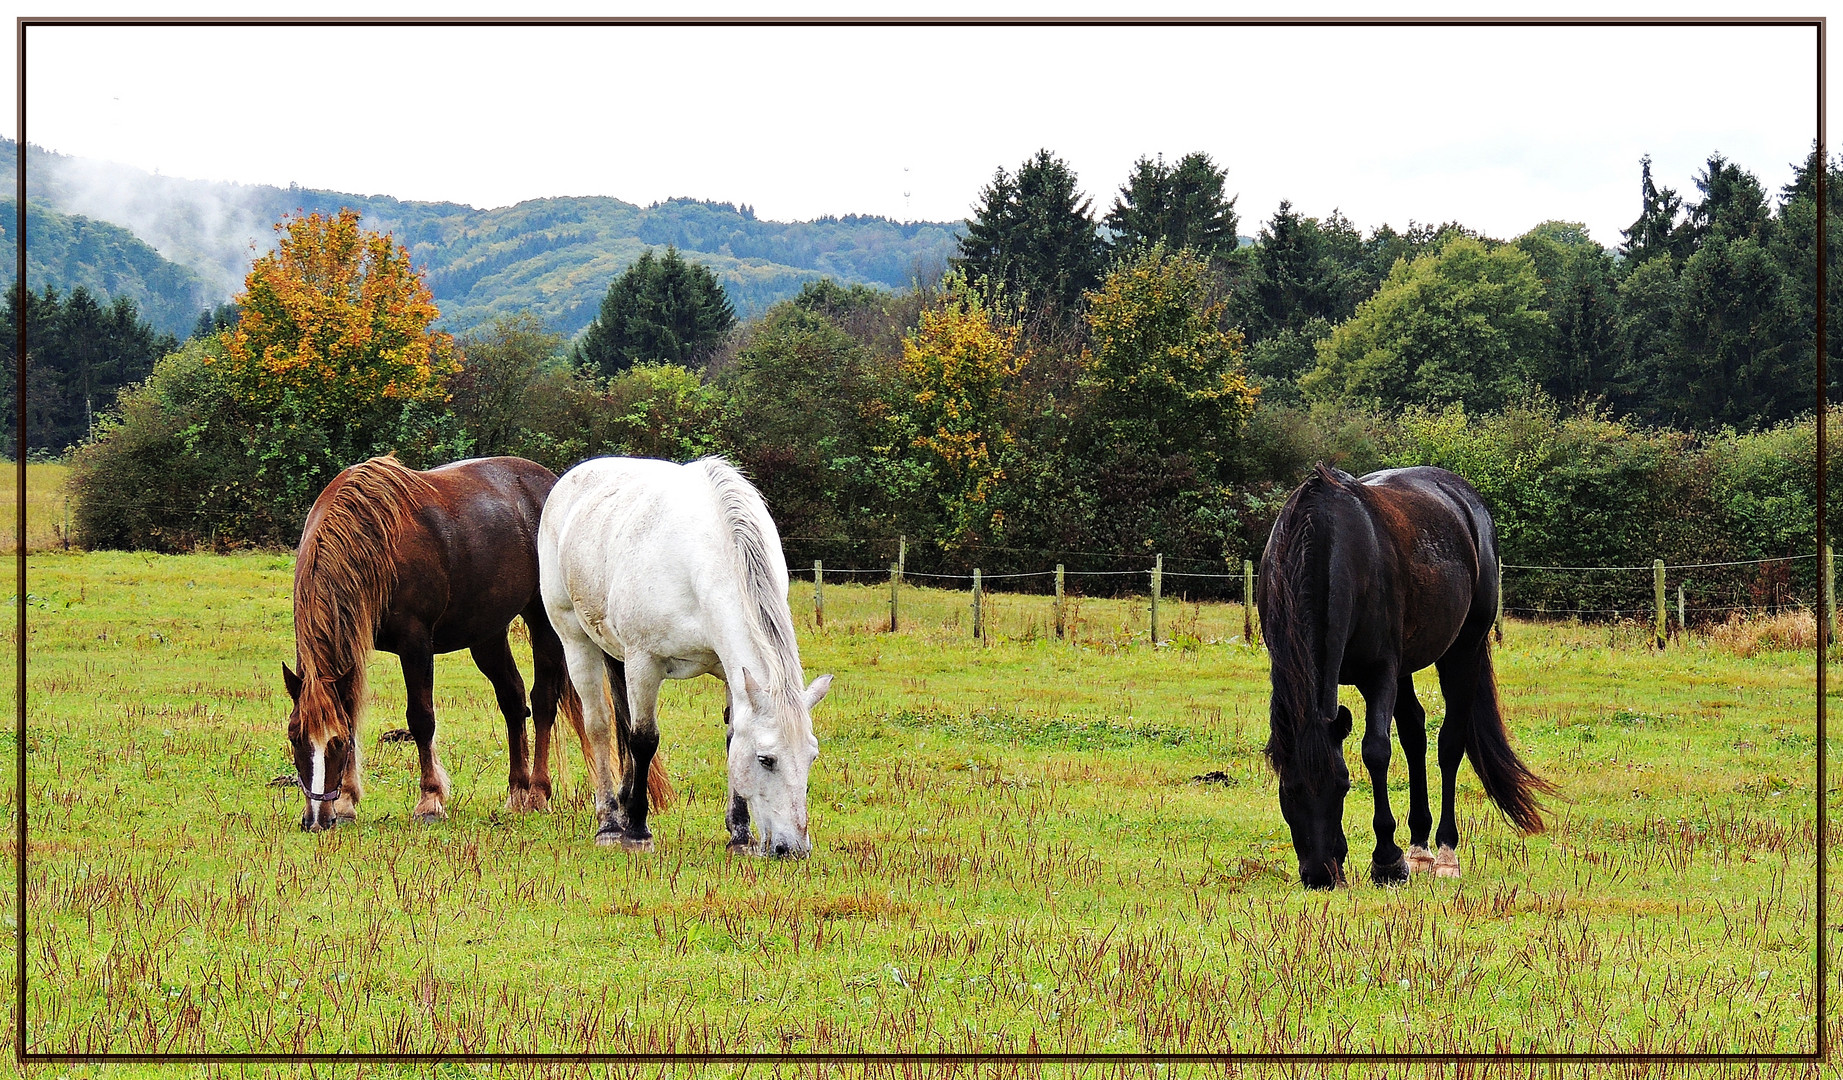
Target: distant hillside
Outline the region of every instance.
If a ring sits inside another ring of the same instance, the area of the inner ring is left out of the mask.
[[[192,327],[212,292],[194,271],[167,260],[125,228],[78,215],[61,214],[32,203],[28,217],[28,283],[36,294],[49,286],[66,295],[79,285],[102,298],[130,297],[137,305],[143,318],[159,330],[183,337]],[[16,264],[16,198],[0,195],[0,281],[10,287]]]
[[[609,283],[648,246],[676,245],[687,257],[712,268],[744,317],[796,293],[805,282],[823,277],[895,288],[906,286],[915,274],[937,272],[955,249],[960,223],[897,223],[881,217],[850,216],[797,223],[759,221],[747,207],[677,198],[648,208],[607,197],[541,199],[487,211],[453,203],[410,202],[383,196],[172,178],[110,163],[59,155],[28,146],[28,178],[33,205],[122,225],[167,258],[197,273],[207,301],[221,301],[239,292],[253,252],[273,246],[273,225],[284,213],[357,209],[368,228],[391,231],[426,271],[446,329],[459,333],[498,315],[529,310],[564,334],[575,335],[592,320]],[[15,143],[0,139],[0,190],[14,182]]]

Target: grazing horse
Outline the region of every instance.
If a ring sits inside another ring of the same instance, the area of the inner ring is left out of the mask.
[[[651,850],[646,787],[632,778],[645,774],[658,746],[657,701],[662,680],[713,674],[727,683],[728,828],[731,850],[804,857],[810,850],[806,800],[808,773],[819,751],[810,715],[832,683],[826,674],[805,687],[788,601],[788,575],[777,531],[759,494],[727,461],[712,456],[683,465],[652,459],[602,458],[582,462],[561,477],[545,506],[538,538],[542,598],[562,643],[574,684],[584,689],[584,719],[592,752],[598,817],[596,841],[638,851]],[[623,776],[617,797],[612,778],[612,756],[620,758]],[[602,686],[605,676],[613,682],[611,701],[588,689]],[[751,843],[751,816],[761,829],[760,844]]]
[[[510,456],[464,461],[425,472],[413,471],[387,455],[342,470],[318,497],[307,517],[295,567],[294,604],[298,673],[282,664],[284,683],[294,703],[287,728],[306,805],[300,825],[314,831],[353,818],[362,793],[358,726],[366,696],[366,663],[373,648],[398,653],[407,690],[407,723],[420,757],[421,796],[413,815],[423,821],[443,819],[451,787],[434,746],[433,656],[465,648],[492,684],[507,726],[510,756],[508,809],[545,809],[551,794],[549,759],[553,721],[559,708],[582,740],[581,712],[558,641],[538,597],[536,539],[539,516],[556,476],[536,463]],[[508,625],[519,614],[525,617],[535,661],[530,710],[508,640]],[[524,721],[536,711],[536,763],[527,758]]]
[[[1342,881],[1347,848],[1341,817],[1350,781],[1341,746],[1353,727],[1350,710],[1338,704],[1338,685],[1356,685],[1367,705],[1361,754],[1374,791],[1377,844],[1369,873],[1376,884],[1398,884],[1417,871],[1459,877],[1454,785],[1461,758],[1469,757],[1487,795],[1516,827],[1529,834],[1544,827],[1533,792],[1553,793],[1553,787],[1530,771],[1510,747],[1500,712],[1488,641],[1498,604],[1498,554],[1492,520],[1477,491],[1454,473],[1429,466],[1387,470],[1357,478],[1321,465],[1285,502],[1264,551],[1257,602],[1271,658],[1270,738],[1265,751],[1278,776],[1280,809],[1291,831],[1301,880],[1309,888],[1328,888]],[[1435,664],[1447,708],[1438,743],[1443,803],[1435,856],[1426,847],[1431,820],[1427,796],[1425,712],[1415,695],[1412,674]],[[1410,776],[1410,848],[1406,856],[1396,844],[1387,788],[1391,716],[1397,721]]]

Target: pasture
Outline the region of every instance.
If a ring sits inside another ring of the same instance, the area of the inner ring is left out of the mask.
[[[991,595],[988,645],[972,640],[967,593],[904,587],[902,631],[887,633],[887,585],[826,584],[827,626],[814,628],[810,583],[794,583],[792,605],[807,673],[838,676],[814,718],[822,749],[811,778],[811,859],[769,862],[724,852],[721,685],[668,682],[660,710],[663,752],[680,801],[653,819],[657,850],[646,856],[597,847],[579,756],[549,814],[505,813],[505,736],[486,681],[461,653],[437,658],[438,739],[455,788],[448,822],[414,825],[415,749],[377,737],[402,723],[403,685],[393,656],[374,659],[360,824],[317,836],[300,832],[278,664],[293,658],[289,554],[185,555],[44,552],[30,558],[27,1022],[34,1051],[1357,1051],[1796,1052],[1810,1048],[1816,922],[1814,657],[1806,650],[1741,655],[1706,638],[1657,654],[1639,626],[1509,624],[1497,659],[1510,733],[1527,762],[1561,788],[1545,835],[1517,837],[1485,802],[1468,765],[1460,774],[1463,878],[1376,889],[1360,877],[1374,839],[1356,739],[1346,744],[1354,785],[1345,818],[1356,885],[1324,894],[1302,891],[1262,748],[1267,724],[1266,654],[1242,644],[1239,606],[1166,602],[1166,646],[1147,644],[1144,600],[1075,600],[1074,641],[1053,641],[1046,597]],[[1416,681],[1433,723],[1442,711],[1431,670]],[[1395,768],[1397,817],[1406,818],[1406,770]]]

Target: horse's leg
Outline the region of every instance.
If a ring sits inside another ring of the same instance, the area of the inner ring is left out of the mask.
[[[1427,844],[1432,821],[1427,792],[1425,710],[1416,696],[1411,675],[1403,675],[1398,683],[1395,714],[1399,741],[1403,749],[1410,780],[1410,810],[1408,820],[1411,842],[1406,857],[1410,873],[1424,873],[1434,869],[1435,859]]]
[[[533,657],[534,673],[530,694],[530,702],[535,730],[535,747],[527,793],[528,808],[535,810],[547,810],[553,793],[550,769],[551,743],[554,723],[565,694],[570,692],[567,668],[561,644],[544,610],[541,598],[534,598],[523,614],[530,636]],[[580,709],[580,704],[572,704],[566,707]]]
[[[749,807],[746,800],[728,791],[727,753],[731,737],[731,706],[726,703],[724,714],[726,758],[726,791],[728,795],[728,809],[726,815],[726,825],[730,838],[727,847],[730,852],[747,853],[752,841]]]
[[[1438,756],[1442,777],[1442,811],[1434,839],[1437,845],[1434,869],[1438,877],[1460,877],[1462,871],[1455,851],[1459,840],[1456,824],[1456,776],[1467,749],[1468,719],[1475,704],[1476,667],[1471,656],[1461,657],[1451,652],[1436,662],[1446,709],[1438,740]]]
[[[421,796],[413,811],[415,820],[427,822],[441,820],[447,817],[444,805],[450,793],[449,779],[439,762],[434,745],[435,717],[433,702],[433,651],[426,635],[419,635],[399,653],[406,689],[407,704],[406,713],[407,725],[418,747],[421,777],[420,784]]]
[[[510,648],[506,632],[502,629],[496,636],[471,647],[470,652],[475,664],[493,685],[498,705],[507,726],[509,765],[507,810],[522,811],[529,807],[530,771],[525,722],[528,715],[525,687]]]
[[[1370,872],[1372,881],[1380,886],[1398,884],[1409,879],[1409,869],[1394,838],[1396,822],[1391,810],[1387,787],[1387,775],[1391,753],[1390,726],[1397,694],[1397,679],[1391,674],[1360,687],[1366,703],[1365,733],[1362,742],[1362,757],[1372,782],[1375,809],[1373,821],[1377,842]]]
[[[571,616],[554,622],[572,683],[580,699],[584,731],[592,754],[591,773],[597,819],[596,844],[616,843],[621,832],[613,779],[614,753],[610,731],[612,717],[607,688],[606,657],[599,646],[585,635]]]
[[[652,835],[647,827],[648,803],[648,776],[659,742],[656,720],[658,693],[665,673],[656,658],[643,654],[629,654],[624,665],[628,712],[625,725],[625,772],[621,792],[626,821],[622,847],[631,851],[649,851],[653,850]]]

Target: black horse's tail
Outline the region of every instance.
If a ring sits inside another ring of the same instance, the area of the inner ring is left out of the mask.
[[[1473,682],[1470,706],[1463,717],[1455,717],[1449,712],[1446,723],[1462,720],[1466,753],[1487,795],[1519,830],[1527,834],[1543,832],[1544,824],[1535,794],[1554,794],[1556,787],[1530,770],[1511,747],[1500,708],[1487,635],[1477,643],[1475,657],[1464,663],[1470,669],[1455,673]],[[1448,695],[1449,711],[1453,696]]]

